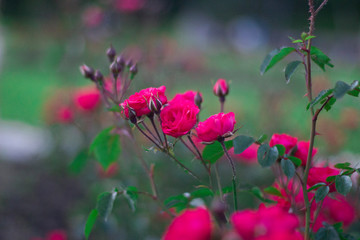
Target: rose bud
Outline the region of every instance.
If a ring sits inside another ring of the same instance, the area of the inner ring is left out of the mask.
[[[196,129],[197,134],[199,139],[204,142],[212,142],[220,139],[221,138],[225,138],[232,135],[232,132],[236,123],[235,118],[235,113],[231,112],[226,114],[222,113],[219,113],[215,115],[213,115],[204,121],[199,123],[197,128]]]
[[[195,96],[195,100],[194,98],[195,103],[199,108],[200,109],[201,109],[201,105],[203,101],[203,99],[200,92],[197,92]]]
[[[213,88],[213,91],[215,95],[221,98],[225,97],[229,92],[229,87],[227,81],[223,79],[218,79],[218,80],[215,84]]]
[[[116,78],[119,73],[121,72],[122,68],[120,64],[116,61],[114,61],[114,62],[110,64],[110,70],[113,74],[115,78]]]
[[[157,98],[150,98],[148,105],[148,107],[152,113],[159,114],[161,110],[162,106],[162,105],[161,101]]]
[[[96,81],[101,84],[103,83],[104,79],[103,75],[102,74],[99,70],[96,70],[94,76],[95,81]]]
[[[115,58],[116,54],[116,50],[114,49],[112,45],[107,49],[106,54],[107,55],[110,62],[113,62]]]
[[[120,64],[122,68],[123,67],[125,66],[125,60],[123,56],[121,55],[116,58],[116,62]]]
[[[94,80],[94,69],[90,67],[85,64],[84,63],[81,67],[80,65],[80,71],[82,75],[86,78],[93,80]]]

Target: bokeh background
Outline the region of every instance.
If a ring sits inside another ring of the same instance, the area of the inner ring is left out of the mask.
[[[132,85],[131,93],[146,87],[167,85],[167,96],[190,89],[202,91],[204,99],[201,120],[219,111],[218,99],[212,94],[212,85],[219,78],[224,78],[231,82],[230,94],[227,99],[226,111],[234,111],[242,134],[257,136],[285,132],[307,141],[309,129],[303,70],[298,68],[290,83],[286,84],[283,70],[285,65],[280,63],[263,76],[258,72],[263,58],[273,48],[291,44],[288,36],[298,37],[308,26],[307,1],[265,0],[248,1],[230,0],[221,1],[209,0],[105,0],[91,1],[69,0],[0,0],[0,187],[0,239],[28,239],[45,236],[54,229],[64,230],[70,239],[83,239],[83,229],[87,215],[95,205],[97,195],[119,185],[132,185],[148,187],[144,172],[138,168],[130,144],[122,143],[122,155],[111,173],[105,173],[91,156],[82,158],[81,164],[73,162],[101,129],[111,124],[109,113],[100,107],[96,112],[81,114],[75,124],[58,121],[58,106],[70,101],[74,92],[91,83],[80,75],[79,66],[84,63],[108,73],[108,61],[104,51],[111,45],[139,63],[139,72]],[[315,94],[340,80],[350,82],[360,78],[360,2],[355,0],[331,0],[317,18],[314,44],[330,57],[335,67],[324,72],[315,65],[313,74]],[[357,161],[360,152],[359,143],[360,132],[359,127],[360,116],[358,98],[344,98],[329,112],[322,114],[319,124],[319,136],[316,144],[319,148],[319,158]],[[169,218],[158,214],[157,205],[139,198],[139,209],[133,214],[124,200],[118,199],[110,220],[106,223],[98,222],[94,232],[94,239],[159,239]],[[163,156],[143,151],[145,157],[156,164],[156,177],[164,198],[187,191],[194,183]],[[267,179],[271,179],[271,173],[256,166],[240,166],[241,179],[246,183],[268,186]],[[252,196],[245,192],[241,197],[241,207],[255,206]],[[178,151],[183,159],[191,158],[181,147]],[[149,147],[148,142],[142,141],[143,147]]]

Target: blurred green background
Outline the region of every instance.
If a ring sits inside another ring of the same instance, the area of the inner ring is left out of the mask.
[[[68,167],[76,155],[103,126],[92,127],[90,136],[83,136],[75,126],[65,126],[47,121],[55,112],[46,107],[55,93],[61,90],[65,92],[91,83],[83,78],[79,71],[79,66],[84,63],[99,69],[105,74],[108,70],[108,61],[104,51],[112,44],[119,52],[123,51],[139,63],[139,73],[133,82],[130,92],[134,92],[145,87],[166,85],[169,98],[178,93],[190,89],[202,91],[204,100],[201,120],[219,111],[218,99],[212,94],[212,85],[219,78],[224,78],[231,82],[230,94],[226,103],[225,111],[234,111],[242,134],[257,136],[285,132],[307,141],[309,129],[309,115],[305,108],[308,100],[305,96],[304,70],[299,68],[289,84],[285,84],[284,67],[293,55],[261,77],[259,71],[262,60],[271,49],[291,44],[288,36],[298,37],[303,31],[307,31],[307,5],[305,1],[268,1],[264,0],[248,1],[226,0],[221,2],[212,0],[107,0],[91,1],[69,0],[58,1],[2,0],[0,4],[1,11],[0,42],[0,214],[6,217],[0,223],[0,239],[29,239],[36,236],[43,236],[53,229],[65,229],[71,239],[81,239],[84,222],[89,211],[95,204],[97,195],[120,183],[146,185],[146,180],[132,162],[127,165],[121,159],[119,173],[113,178],[100,179],[96,172],[96,163],[90,160],[79,173],[73,173]],[[359,78],[360,42],[359,33],[360,1],[330,1],[317,18],[314,44],[330,57],[335,67],[324,72],[318,66],[313,67],[315,93],[332,86],[339,80],[350,82]],[[317,142],[321,158],[327,159],[331,156],[346,156],[355,160],[360,152],[358,145],[360,116],[358,98],[344,98],[334,106],[331,112],[324,112],[319,123],[319,135]],[[125,207],[115,208],[113,216],[118,219],[98,228],[99,239],[158,239],[168,220],[162,220],[157,227],[148,216],[144,202],[140,202],[140,210],[134,215]],[[187,191],[190,180],[179,183],[179,179],[187,177],[181,173],[175,173],[177,178],[167,180],[173,175],[165,173],[171,164],[159,164],[157,169],[158,179],[166,179],[166,183],[160,183],[165,197]],[[250,174],[240,169],[245,182],[266,186],[265,181],[271,174],[256,167],[250,167]],[[251,206],[252,198],[244,193],[242,207]],[[121,169],[128,169],[139,178],[122,173]],[[154,162],[163,156],[144,155]],[[100,114],[107,115],[106,111],[100,109]],[[73,138],[71,143],[67,143],[67,138]]]

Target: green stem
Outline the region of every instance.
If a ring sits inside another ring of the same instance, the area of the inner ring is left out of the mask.
[[[218,142],[220,142],[222,146],[226,156],[229,161],[230,164],[232,169],[232,178],[233,192],[234,204],[234,208],[237,212],[238,209],[237,198],[236,178],[236,171],[234,163],[227,150],[223,140],[222,140]]]

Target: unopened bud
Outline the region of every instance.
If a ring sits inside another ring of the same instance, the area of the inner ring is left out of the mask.
[[[215,84],[213,88],[213,91],[216,96],[221,97],[226,97],[224,96],[228,95],[229,91],[229,87],[227,82],[225,81],[227,80],[222,79],[218,79],[218,80]]]
[[[126,61],[125,65],[130,68],[133,64],[133,61],[130,59]]]
[[[129,119],[131,123],[136,124],[137,122],[136,112],[132,109],[133,108],[128,107],[128,113]]]
[[[102,83],[104,79],[103,74],[98,70],[96,70],[94,76],[95,81],[96,81],[100,83]]]
[[[194,99],[195,105],[199,107],[200,110],[201,106],[201,105],[203,101],[203,99],[200,92],[197,92]]]
[[[130,72],[131,73],[135,75],[138,71],[137,64],[136,63],[132,65],[129,70]]]
[[[113,62],[115,58],[116,54],[116,50],[114,49],[112,45],[107,49],[106,54],[108,57],[110,62]]]
[[[227,222],[226,218],[225,213],[227,209],[226,204],[218,198],[214,198],[214,199],[211,204],[211,209],[213,213],[213,214],[219,223],[224,224]]]
[[[138,71],[137,64],[136,63],[132,65],[129,70],[130,74],[130,79],[132,80],[137,73]]]
[[[151,97],[148,103],[148,107],[152,113],[159,114],[162,107],[162,105],[161,101],[157,98],[155,98]]]
[[[93,80],[94,80],[94,69],[90,67],[85,64],[84,64],[80,66],[80,71],[82,75],[86,78]]]
[[[121,55],[116,58],[116,62],[120,64],[121,67],[124,67],[125,65],[125,58]]]
[[[114,62],[110,64],[110,70],[114,75],[115,76],[116,76],[121,72],[122,68],[120,64],[116,61],[114,61]]]

